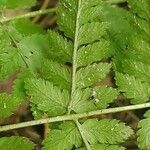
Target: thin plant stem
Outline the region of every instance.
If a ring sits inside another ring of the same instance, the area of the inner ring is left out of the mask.
[[[48,123],[64,121],[69,120],[75,120],[83,118],[85,118],[93,116],[105,114],[114,113],[125,111],[141,109],[148,108],[150,107],[150,102],[148,103],[140,104],[127,106],[111,108],[107,109],[98,110],[85,113],[77,114],[73,114],[60,116],[44,119],[37,120],[25,122],[14,124],[10,125],[0,126],[0,132],[15,129],[26,127],[37,125]]]
[[[40,10],[31,12],[21,15],[9,17],[2,17],[4,18],[0,19],[0,23],[3,23],[18,19],[27,18],[28,18],[36,16],[50,13],[53,13],[57,10],[54,8],[49,8],[51,9]]]
[[[41,10],[45,10],[47,7],[50,1],[51,0],[44,0],[44,1],[40,9]],[[41,15],[36,16],[32,21],[34,23],[35,23],[39,20],[40,16]]]

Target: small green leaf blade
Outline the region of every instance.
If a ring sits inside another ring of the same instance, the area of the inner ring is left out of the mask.
[[[30,109],[32,112],[32,114],[35,120],[40,119],[44,117],[45,117],[45,113],[43,111],[38,109],[37,105],[31,102],[30,103]]]
[[[48,55],[51,59],[55,59],[54,60],[62,63],[63,61],[63,63],[67,62],[71,62],[72,60],[72,54],[73,44],[68,40],[67,42],[67,39],[63,38],[64,37],[59,34],[59,33],[52,31],[48,31],[49,48],[47,51],[46,51]]]
[[[43,59],[42,62],[42,66],[40,70],[40,76],[42,76],[42,78],[43,78],[50,81],[51,82],[55,85],[60,87],[62,89],[66,89],[70,90],[71,82],[71,76],[69,71],[66,66],[63,65],[57,62],[51,60],[45,59]]]
[[[108,24],[104,22],[100,23],[101,22],[91,22],[93,23],[88,23],[80,27],[78,39],[79,43],[78,47],[79,45],[88,44],[94,42],[100,39],[102,39],[100,38],[106,34],[106,29],[108,28]]]
[[[0,79],[2,79],[7,78],[10,74],[14,74],[17,70],[20,70],[26,67],[26,65],[24,61],[22,59],[19,53],[18,54],[18,50],[17,48],[13,48],[9,47],[11,48],[5,48],[5,50],[1,53],[0,54],[0,66],[1,64],[0,70],[1,74],[0,72]]]
[[[104,144],[118,144],[123,142],[129,138],[133,133],[133,130],[129,127],[124,124],[125,123],[121,123],[117,120],[113,119],[104,119],[99,121],[95,119],[90,119],[83,123],[82,128],[83,133],[87,140],[92,144],[94,144],[98,142]]]
[[[101,61],[104,58],[106,58],[110,56],[111,54],[110,48],[109,46],[109,42],[105,40],[101,40],[101,41],[94,43],[90,45],[81,47],[78,51],[77,54],[77,61],[78,67],[88,65],[92,63],[97,61]]]
[[[137,138],[139,148],[142,150],[148,149],[150,146],[150,139],[149,141],[150,133],[150,110],[146,112],[144,116],[146,118],[142,120],[141,120],[138,125],[139,130],[138,130],[137,134],[138,136],[138,140]]]
[[[82,140],[79,132],[77,128],[73,122],[66,122],[62,123],[59,127],[59,129],[54,129],[51,131],[50,132],[46,138],[43,142],[43,146],[42,150],[50,150],[48,149],[57,150],[69,150],[73,148],[74,145],[76,148],[81,146]]]
[[[130,76],[127,74],[125,74],[117,73],[115,79],[116,77],[116,83],[118,87],[118,89],[122,92],[124,92],[124,95],[128,98],[130,98],[132,103],[135,104],[142,103],[148,101],[150,96],[150,87],[148,83],[144,83],[140,80],[135,78],[134,76]]]
[[[61,0],[59,6],[57,8],[57,23],[58,25],[60,30],[64,32],[66,36],[72,39],[74,39],[75,29],[75,23],[76,25],[75,21],[77,10],[78,5],[78,1],[76,0],[69,0],[71,1],[65,0]]]
[[[94,110],[96,110],[97,109],[95,105],[93,100],[91,99],[90,99],[92,95],[92,93],[91,89],[87,89],[81,90],[82,89],[77,89],[73,94],[73,100],[71,104],[71,109],[77,113],[81,113],[88,112]]]
[[[59,88],[53,85],[51,82],[43,80],[44,79],[26,79],[25,82],[25,88],[27,91],[27,93],[30,97],[31,95],[31,102],[37,105],[38,109],[43,111],[44,112],[48,113],[49,116],[56,116],[64,114],[66,112],[68,103],[69,101],[69,92],[66,90],[62,90]]]
[[[150,74],[149,76],[150,72],[150,65],[146,63],[143,63],[141,62],[128,59],[127,59],[123,61],[123,65],[124,71],[130,75],[132,75],[144,82],[149,82],[150,84]]]
[[[0,138],[0,146],[1,150],[32,150],[34,149],[34,145],[33,142],[32,142],[26,138],[24,137],[14,136],[10,136],[12,137],[4,137]]]
[[[101,86],[99,87],[97,87],[93,89],[93,94],[96,106],[100,109],[102,109],[107,108],[110,104],[110,103],[114,102],[115,98],[116,100],[119,94],[117,90],[111,87]]]
[[[101,4],[102,6],[102,2],[101,0],[98,2],[97,2],[94,0],[93,2],[94,3],[90,5],[88,4],[92,2],[90,0],[90,2],[85,1],[87,2],[82,1],[81,14],[80,18],[79,19],[80,25],[86,24],[86,23],[95,21],[95,22],[99,20],[100,16],[100,15],[102,12],[102,8]],[[92,7],[93,6],[95,7]]]
[[[2,119],[8,117],[13,114],[13,113],[17,108],[21,104],[22,100],[12,95],[9,95],[5,93],[1,93],[0,96],[0,108],[1,112],[0,115],[0,119]]]
[[[88,66],[84,68],[81,68],[78,72],[77,70],[76,79],[76,84],[78,88],[82,88],[90,86],[94,84],[99,81],[100,81],[109,73],[111,66],[111,64],[105,63],[101,63],[97,64],[95,63],[93,64]]]

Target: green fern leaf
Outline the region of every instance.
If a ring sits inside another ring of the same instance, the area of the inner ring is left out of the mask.
[[[57,22],[59,26],[59,29],[62,31],[64,31],[65,35],[70,38],[73,39],[74,39],[75,29],[74,31],[75,27],[75,21],[77,20],[75,20],[78,7],[77,4],[78,6],[78,1],[76,0],[70,0],[69,2],[66,0],[61,0],[61,2],[60,0],[61,4],[62,5],[58,6],[57,13]]]
[[[81,127],[84,135],[88,141],[92,144],[94,144],[98,142],[102,144],[116,144],[124,142],[129,136],[133,134],[133,132],[131,128],[127,126],[124,125],[126,124],[120,123],[120,122],[116,120],[104,119],[100,121],[99,121],[95,119],[90,119],[92,120],[87,120],[86,123],[85,121]]]
[[[102,6],[101,8],[102,4],[102,1],[98,1],[94,0],[95,1],[90,0],[92,1],[87,0],[86,2],[82,2],[84,7],[82,9],[82,15],[80,17],[80,24],[85,24],[89,22],[92,22],[94,20],[96,21],[100,19],[99,15],[100,15],[101,12],[102,14]]]
[[[105,58],[109,57],[111,52],[110,53],[109,42],[105,40],[101,40],[103,41],[97,42],[91,45],[85,46],[79,49],[79,51],[77,53],[77,62],[78,66],[83,66],[91,64],[91,63],[96,62],[103,59],[104,58]]]
[[[146,118],[140,121],[138,126],[139,128],[138,133],[137,131],[138,138],[137,142],[138,140],[138,145],[141,150],[149,149],[150,147],[150,139],[149,141],[150,133],[150,111],[147,111],[144,116]]]
[[[86,23],[84,26],[83,24],[79,30],[79,34],[80,32],[78,39],[79,37],[78,41],[80,46],[81,45],[91,43],[98,40],[103,36],[106,34],[107,24],[105,23],[95,22],[91,22],[93,23]],[[89,34],[89,32],[87,32],[88,30],[93,34]]]
[[[124,74],[117,73],[116,76],[116,82],[120,91],[124,93],[127,98],[131,99],[131,102],[135,104],[142,103],[148,101],[149,101],[150,95],[150,88],[149,84],[145,83],[144,84],[141,80],[137,79],[133,76],[129,76],[128,74],[124,75]]]
[[[127,59],[126,61],[125,59],[123,63],[124,71],[130,75],[134,76],[144,82],[150,82],[150,75],[149,77],[150,71],[150,65],[145,63],[140,62]]]
[[[150,46],[149,41],[145,40],[143,37],[139,36],[138,37],[138,32],[137,34],[133,34],[130,38],[129,49],[129,51],[127,55],[128,57],[138,61],[140,61],[144,63],[148,63],[150,65],[149,59],[150,57]]]
[[[59,127],[59,129],[55,129],[50,132],[47,137],[43,142],[44,148],[43,146],[42,150],[50,150],[48,149],[57,150],[68,150],[72,149],[75,144],[76,147],[80,147],[82,142],[81,137],[78,130],[75,125],[74,123],[70,122],[66,122],[62,124]]]
[[[21,103],[22,101],[22,100],[12,95],[4,94],[6,93],[1,93],[0,96],[0,108],[1,112],[0,115],[0,119],[2,119],[8,117],[12,114],[13,114],[13,113]]]
[[[110,103],[112,103],[116,98],[117,100],[117,97],[119,94],[117,90],[111,87],[101,86],[102,87],[98,87],[94,88],[93,93],[94,98],[96,106],[100,109],[103,109],[108,107]]]
[[[105,22],[101,22],[96,16],[96,18],[92,15],[88,18],[83,23],[81,19],[83,14],[78,11],[85,12],[87,7],[90,11],[92,13],[100,7],[102,2],[96,1],[97,6],[95,10],[91,7],[96,6],[90,2],[86,3],[82,1],[70,1],[62,0],[59,5],[57,11],[57,22],[59,26],[59,30],[64,31],[65,35],[70,38],[64,38],[59,34],[57,32],[49,31],[48,36],[50,48],[46,53],[50,56],[50,60],[46,60],[42,58],[43,60],[42,64],[40,71],[41,76],[46,80],[48,80],[55,86],[61,89],[66,89],[70,92],[72,88],[72,84],[75,84],[75,91],[72,91],[70,97],[71,97],[70,102],[68,100],[68,106],[65,104],[66,109],[70,109],[76,112],[82,112],[95,109],[94,101],[90,101],[89,99],[85,99],[81,100],[81,97],[84,97],[84,92],[79,92],[78,88],[88,88],[93,85],[97,82],[103,80],[109,72],[111,65],[107,63],[100,63],[98,62],[110,55],[110,51],[109,42],[103,39],[103,37],[106,33],[106,29],[109,25]],[[75,65],[76,65],[76,69],[75,76],[71,76],[77,80],[73,83],[71,83],[71,78],[69,74],[73,72],[68,72],[65,68],[64,63],[71,62],[72,55],[75,51],[76,58],[73,61],[77,62],[77,64],[72,64],[73,69]],[[78,60],[81,62],[85,60],[82,51],[87,51],[87,57],[92,52],[89,50],[95,51],[95,55],[91,58],[87,58],[87,62],[83,64],[78,64]],[[43,110],[45,106],[43,108],[44,102],[49,100],[43,100],[43,105],[37,107]],[[77,105],[81,104],[85,109],[83,110]],[[28,95],[32,94],[31,89],[28,89]],[[82,3],[81,8],[77,7],[79,3]],[[73,41],[69,40],[74,38],[76,34],[76,39]],[[89,107],[85,106],[87,101],[89,103]],[[84,65],[84,67],[80,68],[81,65]],[[86,47],[81,45],[86,44]],[[78,101],[76,98],[80,97]],[[38,103],[34,101],[35,105]],[[77,15],[80,18],[76,18]],[[71,104],[77,104],[74,106]],[[89,32],[85,31],[88,29]],[[100,57],[97,56],[98,53]],[[72,105],[71,108],[69,105]],[[97,49],[94,48],[97,47]],[[106,51],[103,50],[106,49]],[[62,74],[59,73],[62,72]]]
[[[25,87],[28,93],[31,97],[31,102],[37,105],[38,109],[48,113],[50,116],[54,116],[64,114],[66,111],[69,100],[69,94],[67,90],[65,90],[61,91],[58,87],[53,86],[53,84],[47,81],[40,79],[27,79],[25,82]]]
[[[16,71],[21,69],[22,68],[26,67],[26,66],[21,56],[18,52],[18,49],[16,48],[6,48],[4,52],[0,54],[0,62],[1,66],[0,71],[1,69],[0,79],[4,79],[5,78],[9,75],[14,73]]]
[[[0,138],[0,146],[1,150],[33,150],[34,148],[34,144],[26,138],[24,137],[13,136],[9,137],[4,137]]]
[[[86,87],[90,86],[94,84],[99,81],[100,81],[105,78],[105,76],[109,73],[111,65],[106,63],[101,63],[97,64],[94,64],[90,65],[85,68],[81,68],[77,73],[76,77],[76,81],[77,87],[83,88]]]
[[[71,78],[69,69],[63,65],[54,61],[46,59],[43,59],[42,64],[42,66],[40,70],[40,74],[44,79],[48,80],[53,83],[53,84],[58,86],[63,89],[68,89],[69,91],[71,84]]]
[[[72,110],[76,112],[77,113],[88,112],[96,109],[96,107],[93,100],[91,99],[92,91],[89,89],[87,89],[83,90],[79,89],[75,91],[73,95],[74,99],[71,104]]]
[[[44,112],[43,111],[38,109],[37,105],[33,103],[30,103],[30,108],[31,106],[30,110],[32,111],[32,116],[33,114],[34,119],[39,119],[43,118],[44,114]]]
[[[49,31],[48,34],[49,44],[49,48],[47,52],[48,54],[51,58],[51,59],[55,60],[59,62],[71,62],[72,53],[73,45],[69,40],[68,42],[66,38],[65,40],[62,36],[55,32],[51,31]]]
[[[103,0],[60,0],[57,10],[57,19],[58,29],[56,32],[48,30],[48,34],[36,26],[33,31],[34,25],[23,21],[15,21],[6,26],[1,27],[5,29],[0,34],[2,35],[1,42],[5,43],[0,46],[0,69],[2,78],[3,78],[19,69],[20,75],[14,83],[11,98],[12,101],[17,96],[20,100],[26,97],[30,97],[30,104],[31,110],[35,119],[40,119],[46,114],[47,117],[63,115],[68,116],[71,114],[82,113],[87,114],[91,111],[106,108],[118,97],[118,91],[112,87],[103,86],[99,83],[109,74],[112,64],[106,59],[114,53],[114,65],[115,71],[121,73],[116,73],[116,81],[119,91],[124,93],[127,98],[131,99],[132,103],[142,103],[148,101],[150,97],[150,89],[147,80],[149,79],[148,72],[145,72],[145,69],[149,69],[149,34],[137,36],[141,32],[143,27],[144,32],[149,32],[147,20],[145,13],[139,13],[136,17],[128,12],[119,8],[104,4]],[[124,150],[125,148],[120,146],[133,134],[132,128],[114,119],[103,119],[99,121],[95,119],[86,120],[82,119],[80,120],[65,121],[62,123],[52,124],[52,128],[43,142],[43,150],[58,150],[60,149],[65,150],[78,149],[82,150],[86,149],[93,150]],[[19,100],[9,102],[8,105],[6,102],[10,100],[7,95],[1,93],[2,99],[0,96],[2,111],[2,118],[8,116],[17,108]],[[21,7],[24,1],[16,3],[16,0],[13,6],[11,0],[7,5],[7,0],[3,0],[0,4],[8,8]],[[30,149],[33,149],[33,145],[28,141],[31,144],[26,148],[26,143],[23,148]],[[137,23],[136,18],[140,24],[138,29],[134,29]],[[133,12],[140,11],[138,4]],[[135,17],[134,26],[129,23]],[[145,143],[141,147],[145,147],[149,146],[149,142]],[[32,5],[32,1],[29,5],[24,4],[23,8]],[[130,6],[135,7],[133,2],[129,2]],[[127,59],[131,60],[128,64],[124,64]],[[3,111],[4,108],[8,108],[8,113]],[[140,133],[142,138],[141,142],[144,136]],[[140,128],[139,132],[144,129]],[[106,9],[103,14],[103,9]],[[139,18],[138,16],[146,18]],[[31,28],[31,32],[28,28]],[[4,33],[6,30],[7,34]],[[12,149],[8,147],[7,149]]]

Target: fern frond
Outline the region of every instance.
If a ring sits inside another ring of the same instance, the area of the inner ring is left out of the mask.
[[[77,100],[74,100],[74,96],[75,97],[82,97],[82,91],[79,95],[79,89],[87,88],[87,90],[97,82],[100,82],[108,74],[111,67],[110,63],[103,63],[101,62],[103,58],[106,58],[111,55],[110,47],[109,46],[109,42],[102,37],[106,35],[106,28],[108,28],[108,23],[100,21],[98,17],[98,12],[95,12],[96,10],[98,11],[101,6],[102,2],[94,1],[97,5],[93,4],[89,1],[90,2],[78,1],[73,1],[67,2],[69,1],[62,0],[59,5],[57,11],[57,22],[60,30],[64,32],[67,37],[63,38],[59,33],[51,31],[48,32],[48,36],[50,47],[47,52],[50,57],[43,59],[42,64],[40,71],[41,76],[46,80],[49,80],[52,84],[57,86],[58,88],[62,89],[62,87],[70,92],[71,90],[70,97],[70,102],[68,102],[68,111],[78,111],[74,108],[77,106],[70,106],[76,101],[80,104],[84,105],[86,111],[88,111],[85,106],[89,100],[85,100],[81,101]],[[93,12],[97,13],[97,17],[91,14],[91,16],[82,22],[82,19],[81,19],[87,10],[89,10],[89,13],[93,13]],[[68,71],[67,66],[64,64],[70,62],[73,68],[72,72]],[[94,108],[94,101],[90,101],[91,105],[90,110]],[[91,57],[90,56],[93,51],[96,54]],[[85,63],[80,63],[85,61],[84,57],[87,59]],[[70,79],[69,75],[71,72],[72,76]],[[49,66],[47,70],[45,65]],[[84,56],[84,51],[87,54]],[[71,63],[71,61],[73,54],[73,59]],[[29,96],[31,92],[28,92]],[[72,82],[70,81],[72,77]],[[32,89],[27,89],[29,91]]]
[[[127,65],[122,65],[127,58],[131,60],[138,54],[138,57],[134,60],[142,62],[137,71],[146,67],[148,68],[149,46],[146,36],[141,36],[134,39],[133,37],[139,33],[137,31],[132,37],[128,36],[136,30],[130,25],[129,20],[125,21],[124,17],[130,16],[130,20],[133,16],[125,11],[105,4],[102,0],[60,0],[57,10],[57,18],[58,30],[46,33],[38,28],[32,32],[19,28],[18,23],[11,24],[11,27],[3,29],[9,33],[4,35],[9,41],[2,45],[3,48],[0,53],[0,61],[2,76],[13,73],[13,71],[20,70],[18,78],[14,83],[12,94],[21,98],[28,96],[33,116],[37,119],[45,117],[58,116],[62,115],[66,116],[73,115],[80,113],[88,114],[92,111],[108,107],[116,99],[119,94],[116,88],[101,85],[100,83],[111,71],[112,63],[106,59],[113,54],[116,59],[113,64],[116,72],[116,82],[119,90],[125,94],[127,98],[132,99],[132,103],[141,103],[149,100],[150,92],[149,83],[143,80],[140,73],[137,76],[126,71]],[[114,119],[105,119],[99,120],[95,119],[79,120],[73,120],[60,122],[53,126],[42,144],[44,150],[60,150],[82,149],[93,150],[99,149],[106,150],[123,150],[122,144],[133,134],[133,130],[128,126]],[[118,15],[122,17],[117,22],[113,21],[113,17],[118,19]],[[110,11],[104,18],[103,9],[106,9],[105,13],[110,10]],[[139,45],[134,43],[138,41],[142,42]],[[123,35],[129,27],[128,33]],[[109,19],[110,13],[114,16]],[[32,25],[25,24],[26,27]],[[135,71],[135,65],[132,65]],[[123,27],[124,23],[127,27]],[[117,12],[115,15],[112,12]],[[2,99],[2,103],[5,97]]]
[[[105,108],[109,106],[109,103],[113,102],[116,98],[118,94],[116,90],[110,87],[103,87],[99,84],[95,89],[95,84],[103,80],[109,72],[111,67],[111,63],[104,63],[102,58],[108,58],[111,54],[109,40],[106,40],[107,33],[106,33],[109,23],[100,20],[98,15],[101,8],[102,1],[89,1],[77,0],[73,1],[61,0],[57,10],[57,21],[60,32],[55,32],[49,31],[48,35],[50,46],[48,53],[50,57],[43,59],[41,69],[39,73],[44,79],[30,79],[25,80],[25,87],[27,91],[27,95],[31,96],[30,100],[33,112],[39,114],[33,116],[37,117],[45,113],[49,116],[56,116],[66,114],[87,112],[101,108]],[[77,121],[73,122],[64,122],[57,128],[51,130],[48,136],[43,143],[43,149],[72,149],[73,147],[80,148],[83,141],[87,149],[92,149],[92,145],[97,144],[102,144],[101,147],[109,147],[109,145],[122,149],[122,148],[116,145],[123,142],[132,134],[132,130],[127,126],[115,120],[104,120],[100,121],[94,120],[90,120],[81,124]],[[93,130],[90,134],[91,127],[85,127],[87,122],[93,125]],[[86,12],[90,13],[88,17],[84,17]],[[104,127],[107,126],[108,130],[104,133]],[[109,94],[105,98],[101,96],[103,94]],[[68,71],[71,65],[73,71]],[[93,90],[95,90],[96,95],[93,95]],[[95,100],[99,98],[99,104]],[[65,34],[65,38],[60,34]],[[112,135],[116,136],[112,140]],[[50,67],[45,70],[46,66]],[[68,61],[70,64],[67,66]]]

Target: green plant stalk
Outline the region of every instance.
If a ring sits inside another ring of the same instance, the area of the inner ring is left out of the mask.
[[[83,118],[85,118],[93,116],[105,114],[114,113],[125,111],[141,109],[148,108],[150,107],[150,102],[148,103],[140,104],[136,105],[132,105],[128,106],[118,107],[106,109],[98,110],[85,113],[77,114],[73,114],[60,116],[44,119],[37,120],[25,122],[14,124],[10,125],[0,126],[0,132],[15,129],[26,127],[37,125],[48,123],[64,121],[71,120],[77,120]]]
[[[57,10],[54,8],[49,8],[51,9],[40,10],[31,12],[21,15],[9,17],[8,18],[6,17],[2,17],[4,18],[0,19],[0,23],[3,23],[18,19],[27,18],[34,17],[34,16],[46,14],[55,12]]]

